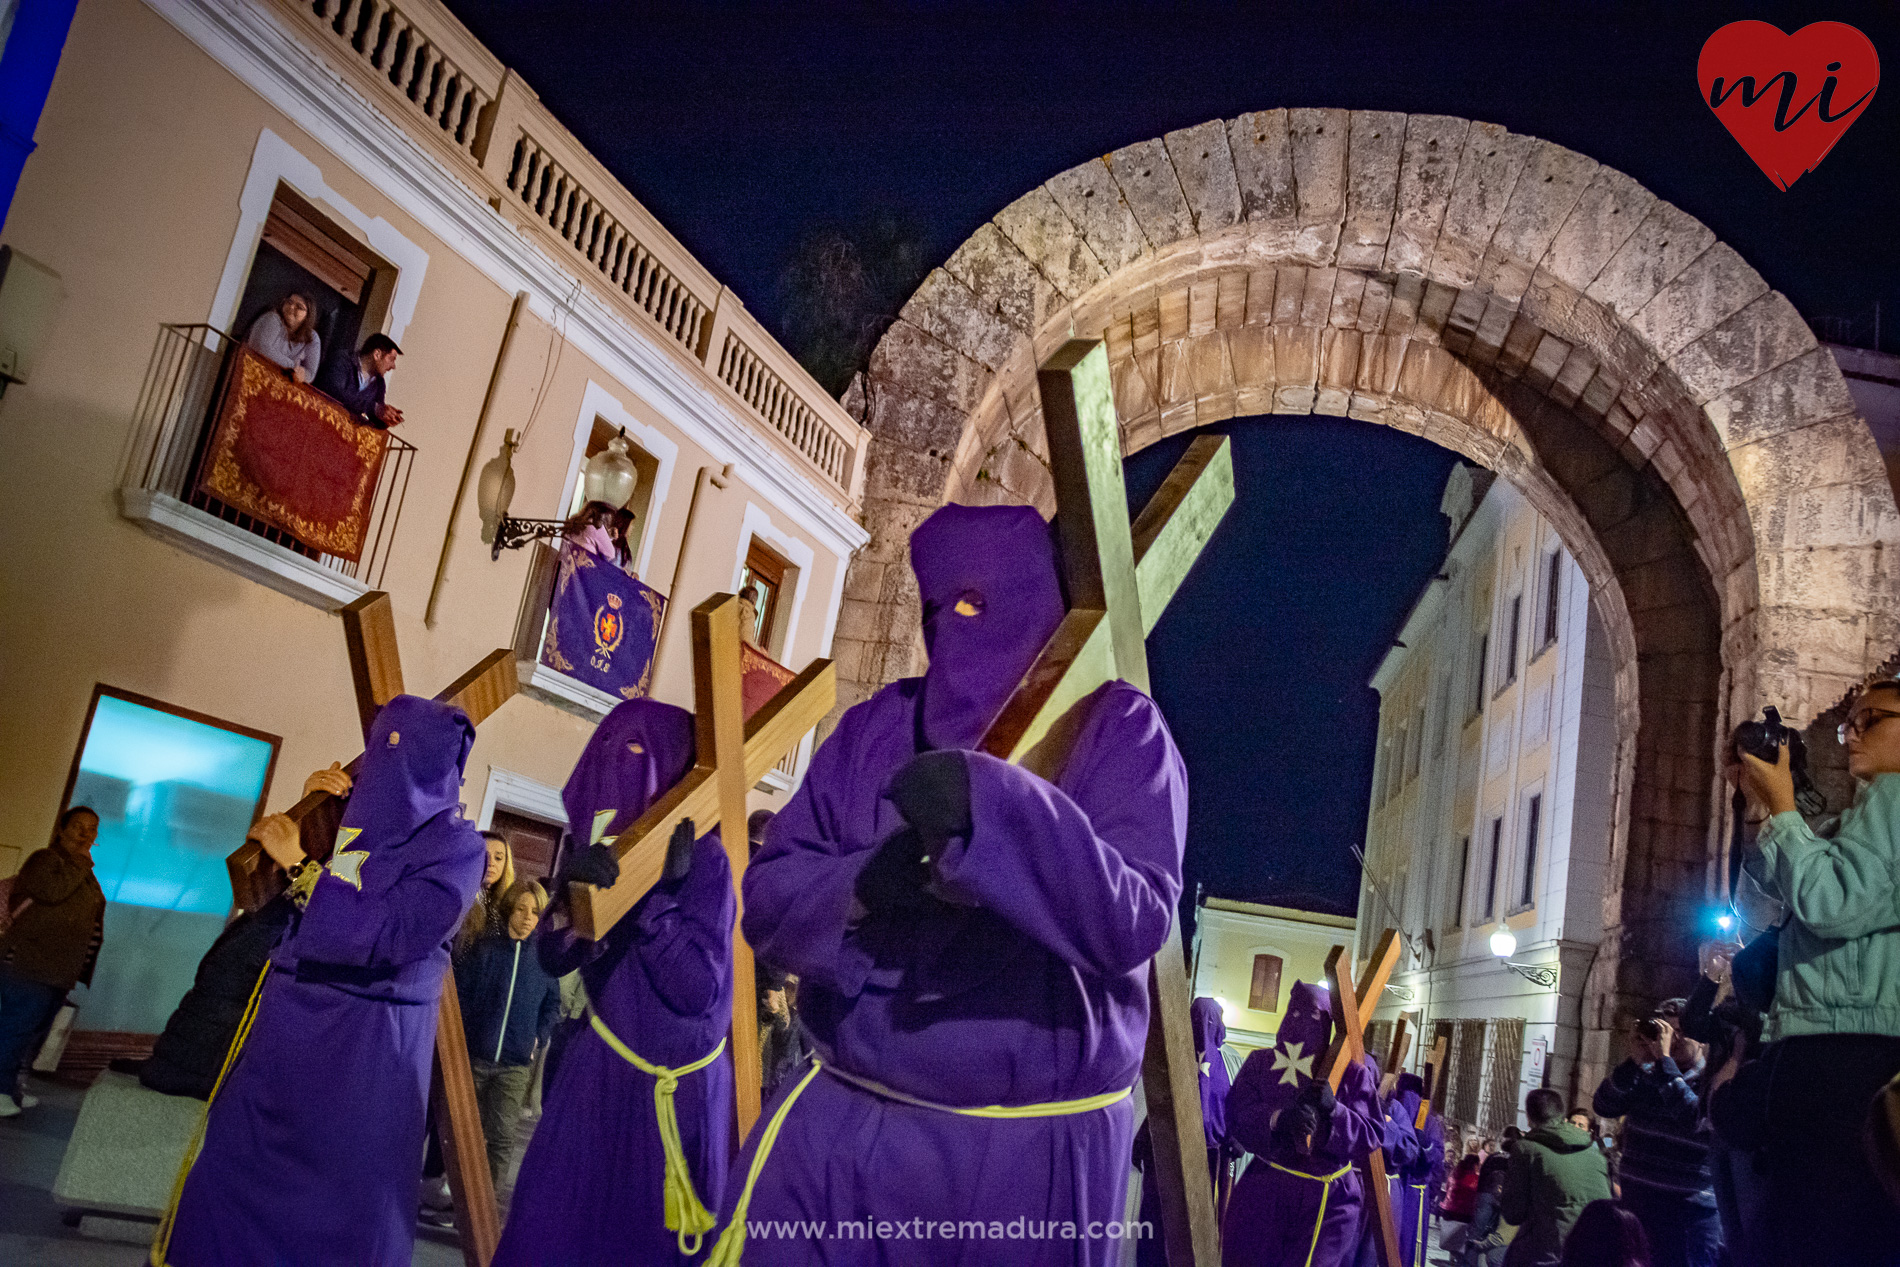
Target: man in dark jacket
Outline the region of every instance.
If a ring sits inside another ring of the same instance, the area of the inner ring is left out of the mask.
[[[376,333],[368,336],[355,356],[345,356],[331,363],[319,378],[318,387],[352,412],[363,425],[383,429],[400,424],[404,420],[401,411],[385,403],[386,377],[393,369],[402,350],[387,335]]]
[[[1593,1107],[1600,1116],[1625,1118],[1621,1139],[1623,1203],[1641,1220],[1649,1239],[1655,1267],[1715,1267],[1720,1252],[1721,1228],[1713,1182],[1709,1126],[1702,1116],[1699,1089],[1704,1060],[1700,1045],[1677,1034],[1665,1016],[1680,1017],[1681,1007],[1665,1004],[1666,1012],[1640,1024],[1632,1042],[1632,1054],[1597,1088]]]
[[[533,934],[547,902],[547,892],[533,880],[521,880],[503,897],[504,934],[482,938],[454,967],[463,1012],[478,1103],[494,1184],[500,1189],[516,1145],[522,1109],[529,1091],[535,1047],[548,1039],[559,1013],[560,983],[543,968]]]
[[[1521,1228],[1506,1254],[1506,1267],[1549,1267],[1559,1262],[1564,1241],[1586,1204],[1612,1198],[1605,1158],[1593,1145],[1589,1134],[1564,1120],[1565,1108],[1561,1094],[1542,1087],[1526,1096],[1526,1113],[1532,1128],[1514,1147],[1502,1197],[1502,1217]]]
[[[12,924],[0,944],[0,1118],[21,1112],[20,1074],[32,1053],[33,1044],[76,983],[89,984],[102,940],[106,901],[92,868],[91,850],[99,829],[99,816],[89,807],[77,806],[65,811],[54,844],[29,855],[15,880],[10,897]]]
[[[285,893],[253,913],[241,913],[224,930],[200,961],[192,987],[186,992],[154,1045],[152,1055],[139,1066],[138,1075],[143,1086],[162,1093],[208,1100],[262,972],[276,943],[297,912],[295,902]]]

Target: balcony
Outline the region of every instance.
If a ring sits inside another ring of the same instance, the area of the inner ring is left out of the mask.
[[[704,375],[708,388],[841,507],[854,513],[861,497],[869,432],[831,398],[743,307],[541,104],[535,93],[486,49],[436,0],[267,0],[350,82],[406,131],[429,146],[448,169],[664,347]]]
[[[333,555],[312,546],[288,529],[280,516],[251,514],[206,492],[206,451],[234,376],[239,341],[207,324],[162,325],[133,421],[118,483],[122,513],[158,538],[310,605],[332,612],[382,584],[401,513],[417,449],[391,433],[362,428],[357,439],[372,457],[350,514],[350,546]],[[301,392],[312,405],[335,410],[334,403],[313,388],[282,381],[281,389],[295,405]]]

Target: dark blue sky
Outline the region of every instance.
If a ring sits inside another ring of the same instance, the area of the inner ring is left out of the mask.
[[[984,220],[1047,177],[1111,149],[1209,119],[1277,106],[1307,105],[1445,113],[1487,120],[1572,147],[1625,172],[1707,223],[1811,317],[1851,320],[1855,342],[1870,341],[1875,300],[1885,304],[1886,347],[1900,346],[1899,86],[1879,93],[1821,166],[1783,194],[1764,177],[1699,99],[1696,54],[1717,26],[1748,16],[1791,30],[1821,19],[1856,24],[1889,59],[1900,46],[1900,6],[1893,4],[1483,4],[1325,5],[1294,13],[1241,4],[1016,3],[696,4],[649,0],[636,5],[449,0],[450,6],[759,318],[777,327],[776,283],[801,238],[881,208],[914,218],[938,263]],[[1155,688],[1195,775],[1189,874],[1218,895],[1351,909],[1357,870],[1346,850],[1363,836],[1377,700],[1364,683],[1445,544],[1436,505],[1452,455],[1407,435],[1343,419],[1271,419],[1233,423],[1239,498],[1209,557],[1157,630],[1151,648]],[[1129,462],[1131,496],[1155,485],[1186,441],[1178,436]]]

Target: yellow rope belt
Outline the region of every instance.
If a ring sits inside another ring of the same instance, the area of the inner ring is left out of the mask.
[[[272,967],[268,960],[261,970],[222,1066],[180,1165],[166,1214],[158,1227],[150,1255],[150,1262],[158,1267],[167,1267],[167,1256],[178,1208],[188,1176],[201,1149],[207,1126],[210,1108],[247,1038],[258,1008],[262,987]]]
[[[1414,1267],[1425,1267],[1425,1247],[1431,1214],[1426,1201],[1427,1184],[1410,1185],[1414,1191],[1419,1192],[1418,1221],[1418,1248],[1413,1259]]]
[[[970,1108],[943,1105],[899,1092],[869,1079],[826,1065],[814,1057],[810,1068],[779,1105],[760,1138],[731,1219],[706,1262],[704,1267],[739,1267],[746,1237],[745,1221],[754,1187],[791,1107],[821,1070],[840,1080],[894,1102],[966,1116],[993,1119],[1025,1119],[1076,1115],[1106,1108],[1132,1095],[1132,1087],[1080,1099],[1010,1106],[998,1105]]]
[[[663,1181],[665,1227],[675,1231],[680,1254],[690,1257],[698,1253],[703,1236],[716,1226],[716,1216],[706,1208],[694,1190],[679,1130],[674,1097],[680,1078],[709,1066],[725,1049],[725,1038],[707,1055],[687,1065],[671,1068],[649,1063],[622,1042],[589,1006],[588,1011],[591,1027],[613,1051],[642,1072],[655,1079],[654,1095],[656,1114],[664,1156]]]
[[[1351,1163],[1327,1175],[1315,1175],[1287,1167],[1275,1162],[1269,1162],[1270,1167],[1292,1176],[1322,1183],[1322,1194],[1319,1209],[1315,1219],[1313,1238],[1303,1267],[1311,1267],[1323,1225],[1331,1184],[1352,1171]]]

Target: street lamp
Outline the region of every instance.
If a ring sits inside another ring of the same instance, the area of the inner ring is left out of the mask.
[[[1507,926],[1500,922],[1498,929],[1490,936],[1489,943],[1491,951],[1503,967],[1546,989],[1554,989],[1558,981],[1558,969],[1553,966],[1526,965],[1513,962],[1509,957],[1517,951],[1517,939]]]
[[[498,560],[501,550],[521,548],[533,540],[561,538],[566,526],[566,520],[516,518],[508,514],[516,483],[511,460],[520,438],[517,431],[507,430],[499,455],[484,466],[478,482],[477,495],[484,541],[491,543],[491,559]],[[582,468],[583,503],[597,502],[617,508],[625,505],[637,487],[638,470],[629,455],[624,428],[601,451],[588,459]]]

